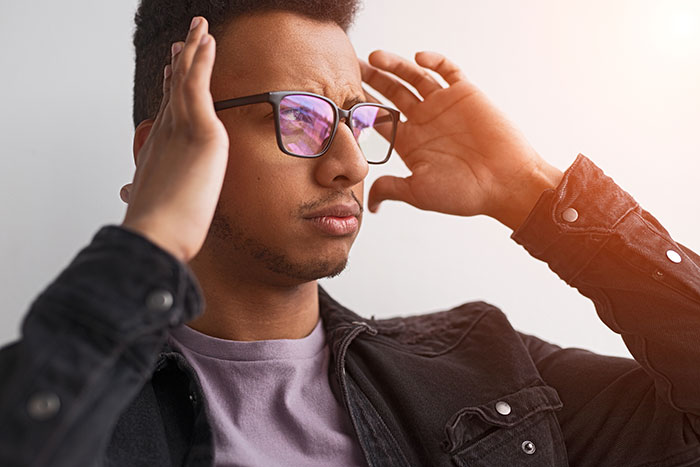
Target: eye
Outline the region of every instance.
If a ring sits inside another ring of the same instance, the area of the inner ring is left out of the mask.
[[[310,123],[314,120],[308,109],[301,107],[290,108],[280,109],[280,117],[288,122]]]

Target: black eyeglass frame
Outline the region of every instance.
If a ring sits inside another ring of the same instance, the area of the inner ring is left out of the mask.
[[[273,91],[214,102],[215,111],[258,103],[272,103],[275,120],[276,137],[279,149],[287,155],[304,158],[317,158],[326,153],[330,147],[335,135],[341,118],[345,118],[345,123],[354,134],[352,123],[352,113],[358,108],[364,106],[372,106],[379,107],[388,111],[393,123],[389,149],[383,161],[375,162],[367,160],[368,164],[382,164],[388,161],[393,150],[400,114],[398,110],[382,104],[364,102],[353,105],[350,109],[346,110],[340,108],[330,99],[325,96],[313,93],[301,91]],[[282,140],[279,109],[281,101],[286,97],[292,95],[303,95],[319,98],[330,104],[334,114],[334,119],[332,131],[324,148],[318,154],[310,155],[303,155],[292,153],[285,148]]]

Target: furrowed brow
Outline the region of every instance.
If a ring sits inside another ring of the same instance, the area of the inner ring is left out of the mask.
[[[366,102],[366,98],[359,96],[356,96],[349,98],[344,102],[343,107],[344,109],[348,109],[357,104]]]

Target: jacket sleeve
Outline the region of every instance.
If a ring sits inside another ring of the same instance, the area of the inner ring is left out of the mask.
[[[204,302],[200,287],[189,267],[144,237],[120,226],[111,225],[100,228],[92,240],[33,302],[23,322],[21,339],[0,350],[0,466],[80,466],[95,465],[105,449],[119,416],[150,377],[161,347],[165,342],[169,328],[190,320],[203,310]]]
[[[565,406],[559,415],[571,465],[658,465],[692,465],[700,460],[700,256],[674,240],[658,221],[585,156],[580,153],[557,187],[544,191],[526,221],[510,236],[533,256],[545,262],[563,280],[592,301],[599,317],[613,331],[620,334],[635,360],[603,356],[579,349],[565,349],[525,334],[521,335],[545,381],[557,389]]]

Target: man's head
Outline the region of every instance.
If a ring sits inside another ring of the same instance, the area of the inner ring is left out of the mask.
[[[262,103],[219,111],[218,115],[228,130],[230,141],[229,162],[220,198],[208,237],[199,255],[220,274],[245,274],[247,278],[280,285],[291,285],[341,273],[346,264],[348,253],[358,231],[340,236],[327,235],[306,217],[320,209],[339,204],[362,206],[363,182],[369,167],[347,125],[340,125],[328,153],[316,159],[295,158],[278,149],[270,103]],[[134,39],[137,60],[134,90],[134,123],[138,124],[136,140],[143,139],[150,129],[149,119],[157,112],[161,97],[161,75],[171,43],[184,38],[192,15],[203,15],[209,20],[211,32],[217,40],[217,53],[210,90],[215,101],[270,91],[308,91],[326,96],[343,108],[363,97],[359,67],[354,51],[345,33],[357,8],[356,2],[288,1],[205,2],[197,8],[191,6],[194,2],[172,2],[143,0],[136,17],[137,28]]]
[[[360,5],[360,0],[141,0],[135,16],[135,28],[133,41],[135,49],[135,69],[133,119],[135,127],[144,120],[155,117],[162,97],[162,69],[170,60],[170,47],[172,43],[184,39],[193,16],[203,16],[207,18],[210,33],[218,39],[221,35],[236,19],[250,14],[277,10],[291,12],[321,21],[336,23],[345,32],[350,26]]]

